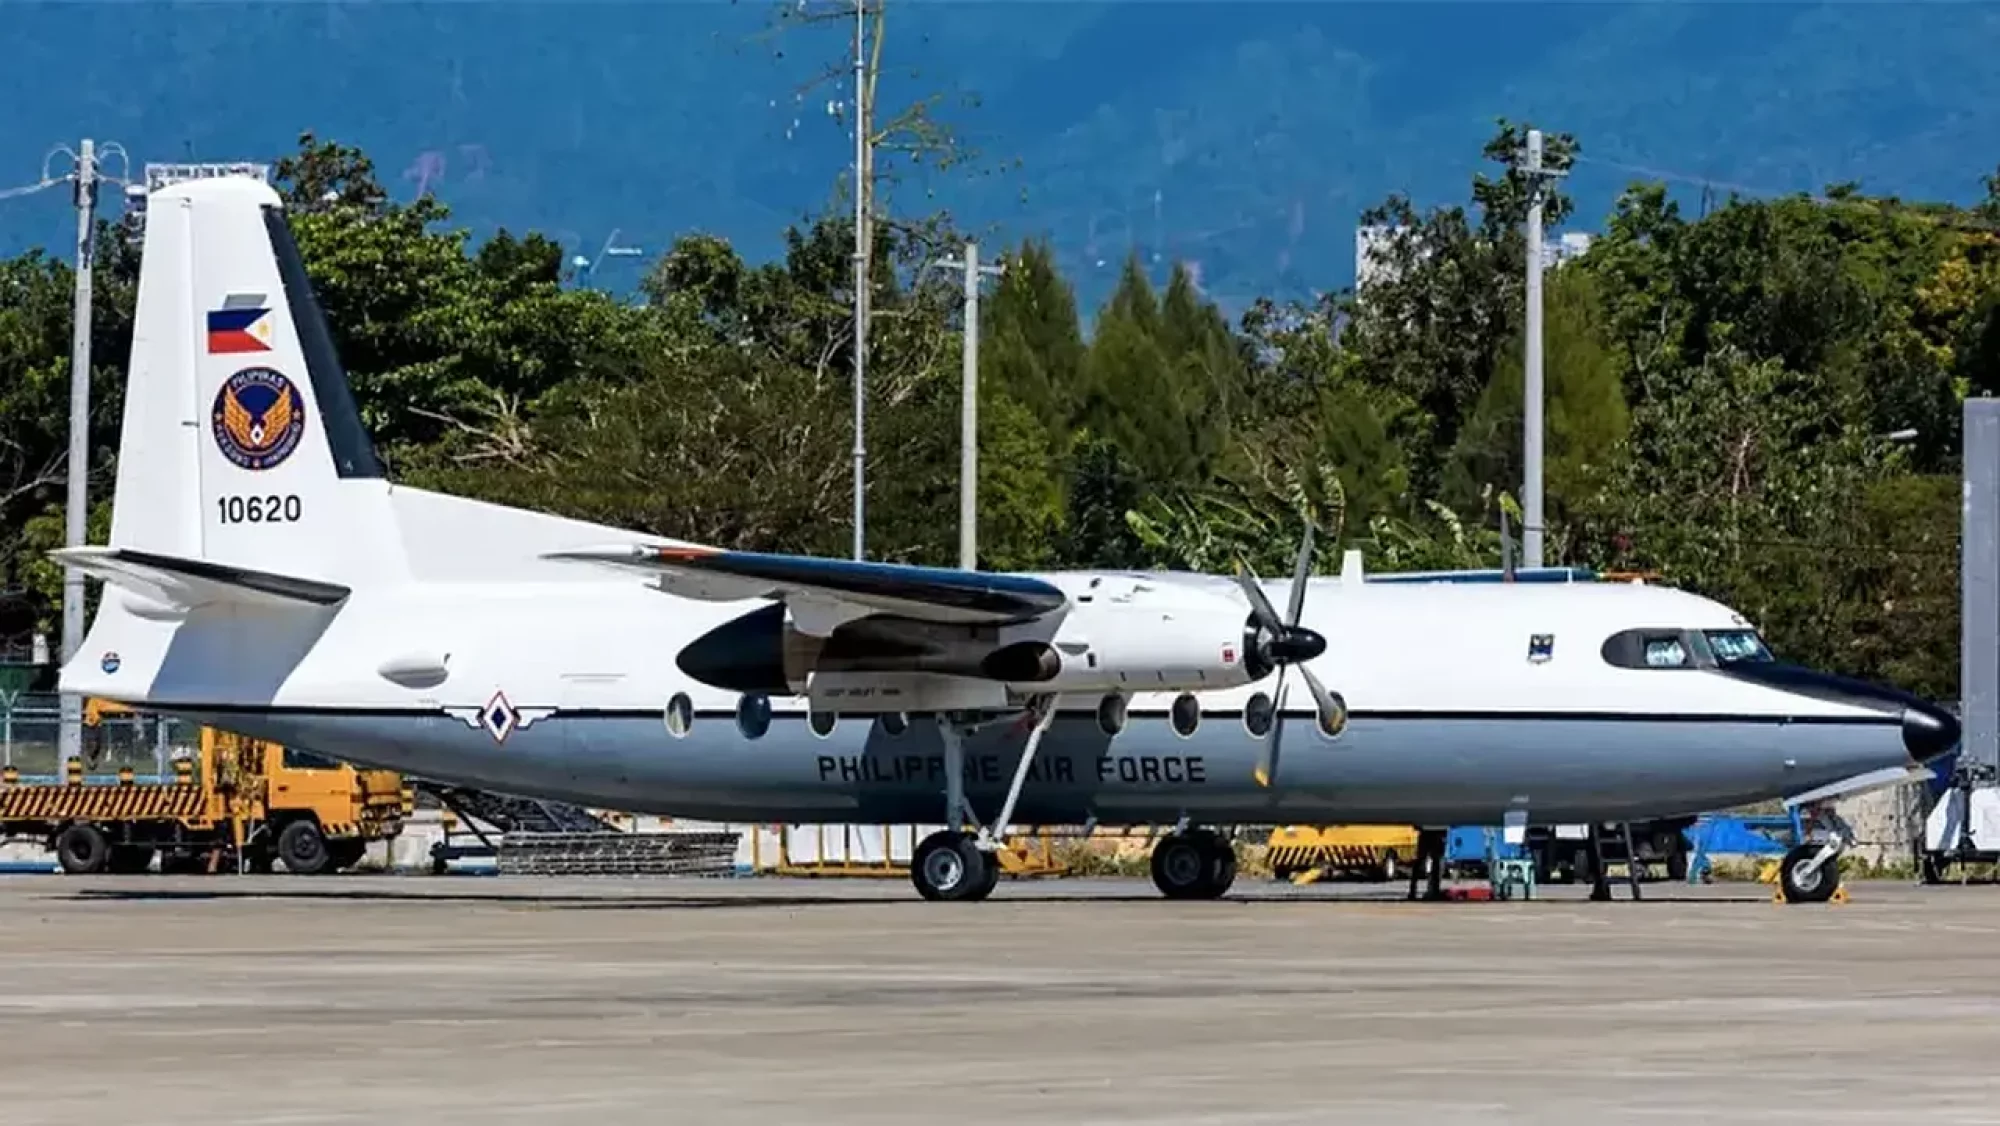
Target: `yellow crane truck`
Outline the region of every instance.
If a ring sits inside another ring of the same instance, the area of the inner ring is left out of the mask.
[[[411,797],[396,772],[358,769],[276,744],[203,727],[197,757],[174,759],[172,778],[139,780],[128,765],[112,776],[86,776],[80,759],[70,758],[59,782],[25,784],[11,765],[0,771],[0,837],[44,840],[67,874],[146,872],[157,854],[162,873],[237,870],[268,872],[279,862],[291,874],[331,873],[358,863],[370,842],[397,837],[412,807]],[[124,705],[92,699],[86,704],[85,725],[97,727],[105,715],[130,712]]]

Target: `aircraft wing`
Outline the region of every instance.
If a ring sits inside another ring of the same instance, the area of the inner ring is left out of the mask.
[[[642,573],[655,578],[662,589],[678,596],[718,601],[764,598],[780,600],[815,619],[826,618],[828,631],[841,620],[882,613],[924,621],[955,624],[999,624],[1023,622],[1065,610],[1069,603],[1066,593],[1048,582],[1029,576],[804,556],[732,551],[700,545],[627,544],[546,553],[543,558],[594,563]]]

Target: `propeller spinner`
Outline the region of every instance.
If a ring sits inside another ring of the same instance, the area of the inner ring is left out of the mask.
[[[1323,722],[1337,730],[1344,722],[1344,706],[1304,664],[1326,651],[1327,641],[1321,634],[1300,625],[1312,559],[1313,537],[1311,526],[1307,526],[1296,565],[1285,618],[1280,618],[1248,566],[1239,561],[1236,576],[1252,607],[1252,631],[1246,646],[1250,660],[1279,672],[1273,702],[1278,715],[1254,773],[1258,784],[1269,787],[1274,776],[1284,724],[1282,716],[1286,676],[1293,664],[1298,666]]]

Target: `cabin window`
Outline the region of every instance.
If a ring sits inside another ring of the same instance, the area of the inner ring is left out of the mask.
[[[773,717],[769,698],[761,694],[746,694],[740,698],[736,716],[739,729],[746,738],[755,739],[762,737],[769,729]]]
[[[880,721],[883,731],[891,737],[900,736],[906,732],[908,727],[907,715],[899,712],[881,714]]]
[[[1336,739],[1344,732],[1348,717],[1344,698],[1337,693],[1329,693],[1330,699],[1334,706],[1330,708],[1315,706],[1316,721],[1320,734],[1329,739]]]
[[[1127,708],[1126,698],[1121,694],[1113,693],[1103,697],[1097,709],[1097,721],[1101,730],[1108,736],[1115,736],[1121,732],[1125,724]]]
[[[1170,719],[1174,732],[1183,737],[1191,737],[1198,727],[1201,716],[1200,703],[1192,693],[1183,693],[1174,700],[1170,710]]]
[[[1270,732],[1274,721],[1275,708],[1270,697],[1261,691],[1251,696],[1246,703],[1243,718],[1246,730],[1254,737],[1262,738]]]
[[[690,732],[693,719],[693,707],[690,697],[685,693],[676,693],[669,699],[664,718],[667,730],[674,738],[683,738]]]
[[[286,769],[336,769],[341,765],[337,761],[286,745],[282,755],[282,764]]]
[[[1749,662],[1770,662],[1775,659],[1757,633],[1750,630],[1706,631],[1705,639],[1718,664],[1725,665]]]
[[[814,710],[809,712],[809,724],[815,735],[824,738],[832,733],[837,723],[837,713],[830,711]]]

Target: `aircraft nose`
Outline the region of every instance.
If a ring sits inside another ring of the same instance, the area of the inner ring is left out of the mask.
[[[1957,718],[1945,710],[1926,704],[1912,704],[1903,710],[1901,723],[1903,739],[1907,751],[1914,762],[1921,765],[1952,750],[1960,740],[1961,726]]]

